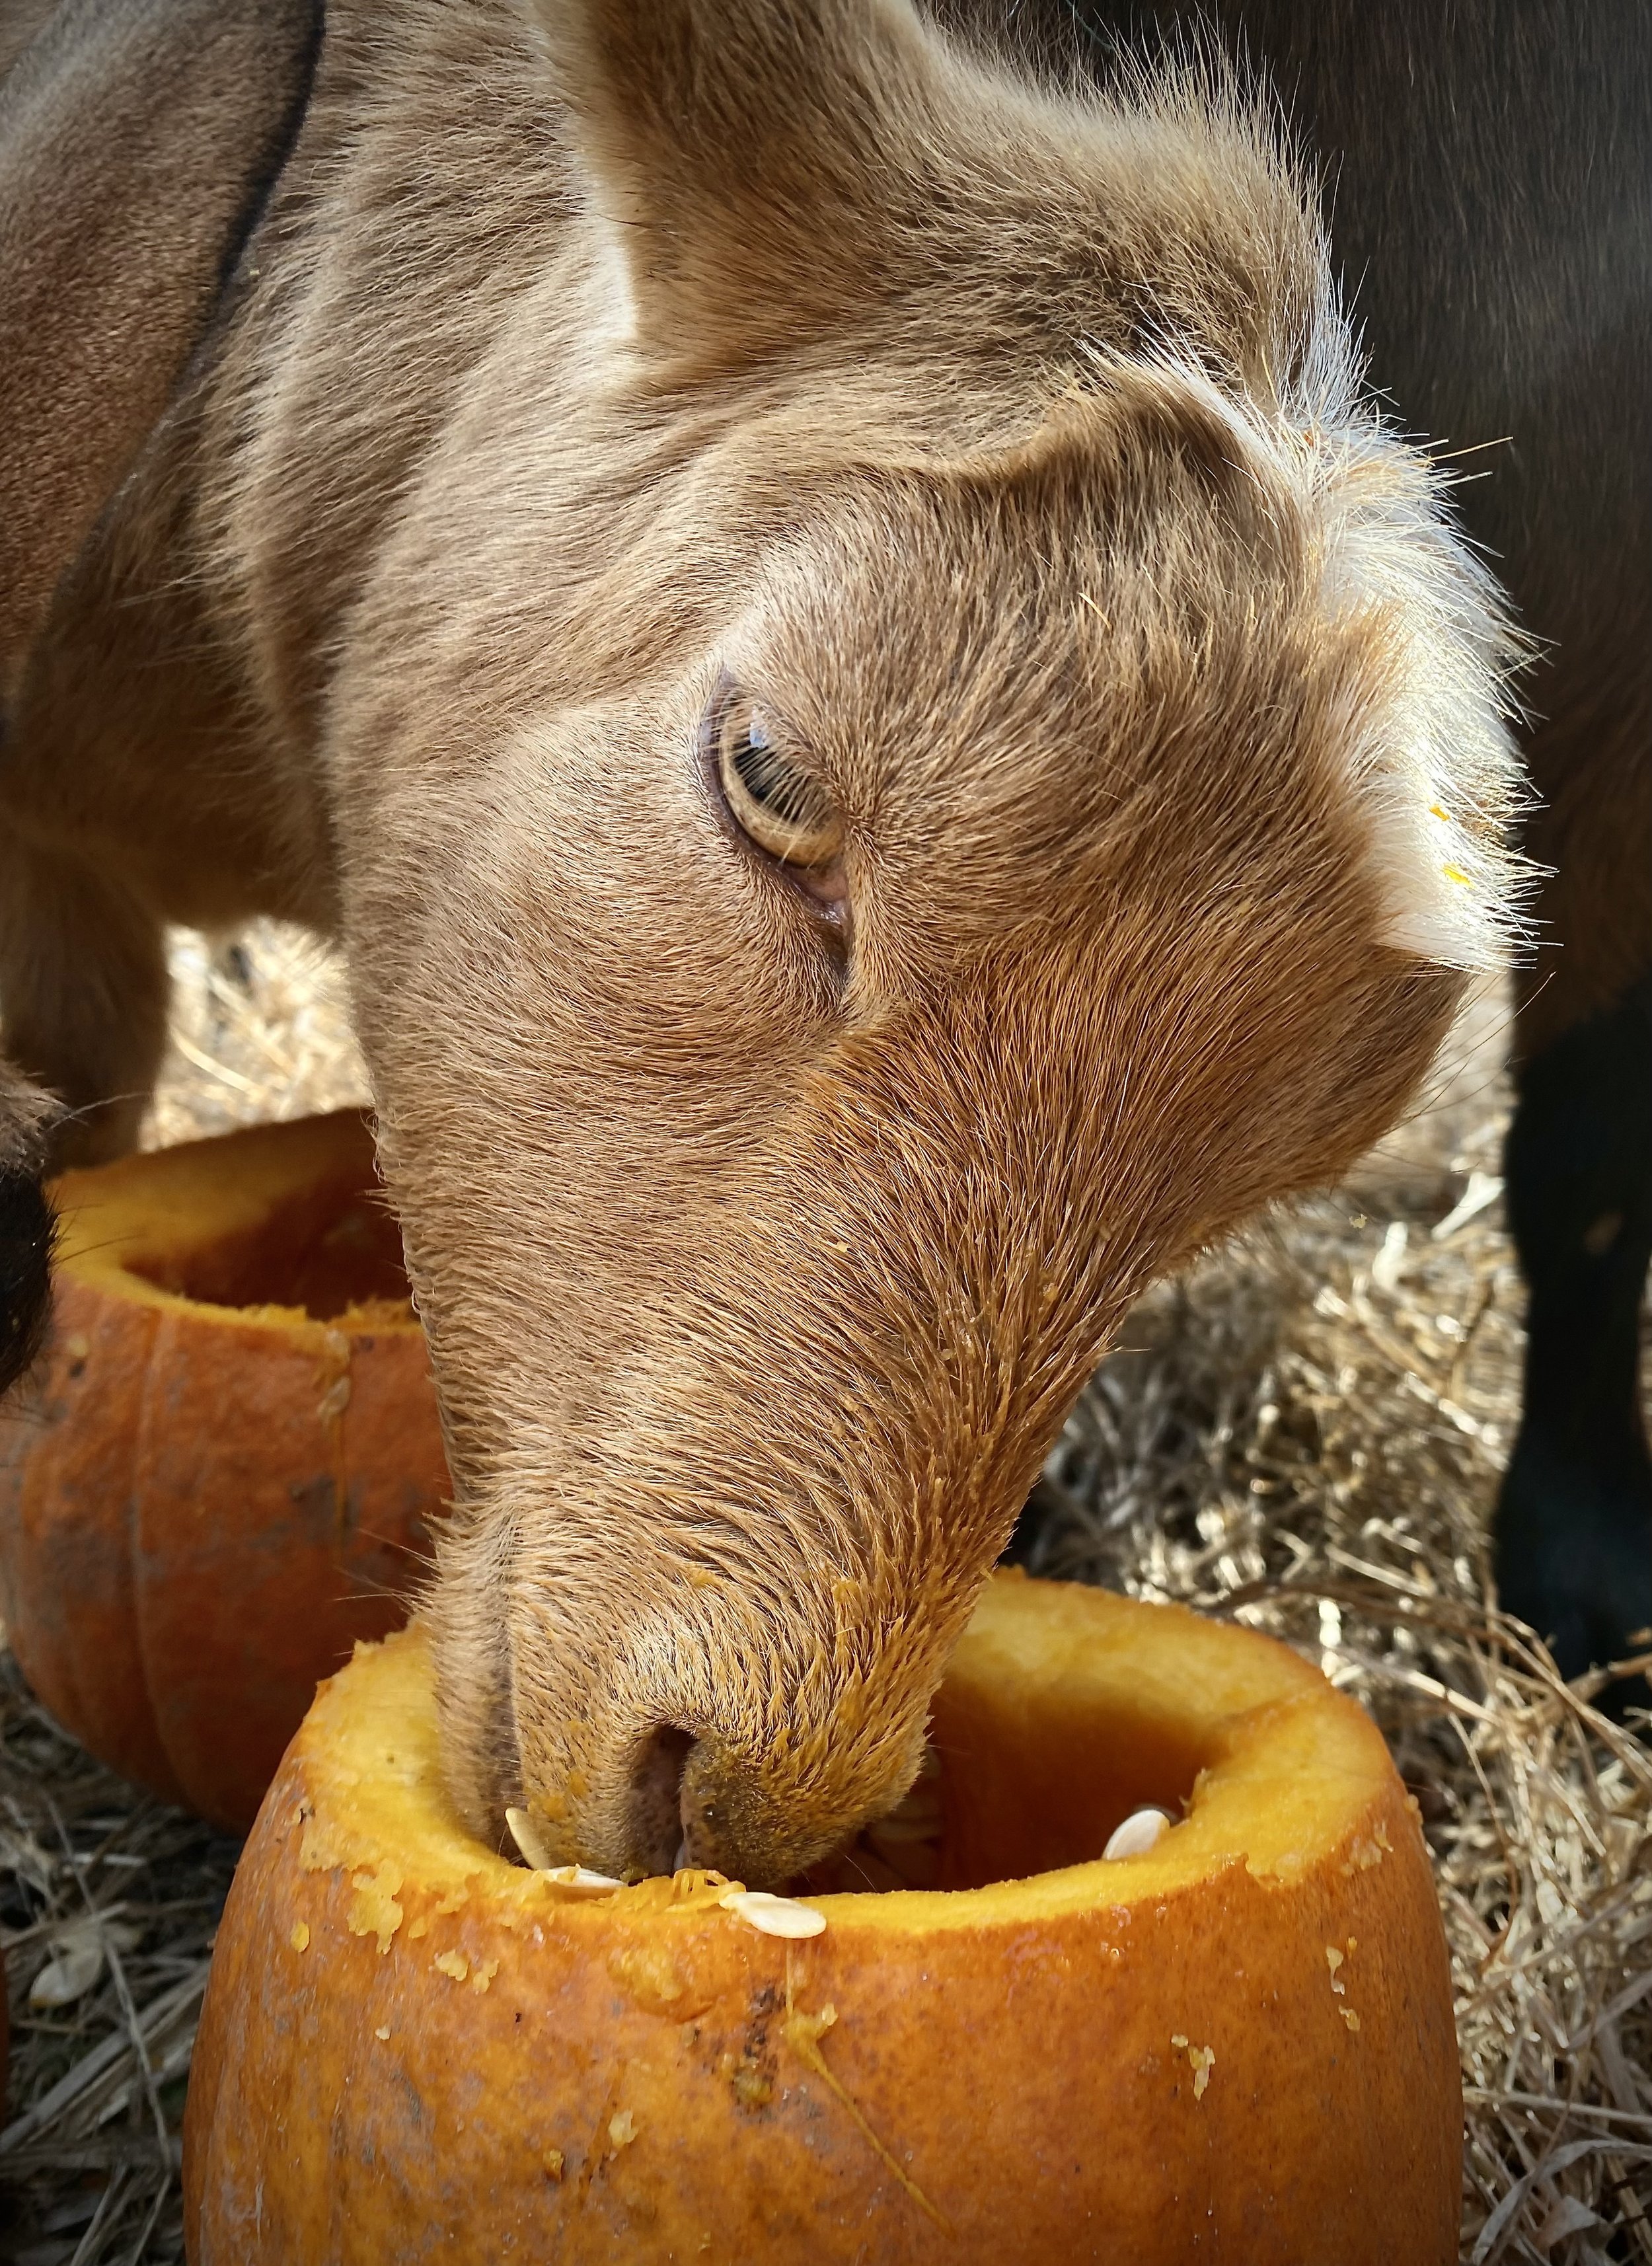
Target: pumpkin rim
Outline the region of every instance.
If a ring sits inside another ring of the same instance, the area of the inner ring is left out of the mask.
[[[1074,1585],[1030,1581],[1011,1571],[990,1582],[948,1673],[1002,1673],[1017,1637],[1064,1651],[1057,1673],[1089,1684],[1085,1700],[1104,1721],[1107,1697],[1126,1694],[1137,1714],[1144,1700],[1181,1712],[1210,1757],[1197,1773],[1184,1815],[1149,1853],[1085,1861],[969,1888],[804,1894],[800,1900],[822,1911],[830,1930],[920,1941],[953,1930],[1005,1930],[1161,1904],[1240,1865],[1265,1889],[1285,1891],[1343,1852],[1349,1868],[1380,1863],[1392,1846],[1379,1812],[1391,1806],[1398,1776],[1382,1735],[1361,1708],[1277,1640],[1173,1605],[1130,1600]],[[554,1909],[559,1925],[599,1933],[619,1922],[706,1909],[692,1874],[644,1882],[575,1902],[552,1878],[526,1869],[470,1836],[450,1814],[441,1771],[433,1659],[427,1628],[418,1620],[376,1645],[358,1645],[354,1660],[324,1684],[293,1744],[309,1787],[301,1860],[304,1872],[340,1868],[369,1879],[468,1899],[474,1890],[529,1919]],[[1144,1640],[1174,1671],[1144,1680],[1140,1656]],[[1166,1648],[1164,1616],[1175,1616],[1181,1641]],[[1194,1690],[1200,1665],[1217,1689]]]
[[[188,1256],[261,1224],[279,1200],[324,1182],[341,1135],[365,1123],[361,1111],[347,1109],[245,1127],[65,1172],[48,1185],[57,1224],[54,1269],[123,1303],[208,1319],[220,1327],[281,1330],[325,1353],[329,1336],[418,1334],[422,1327],[416,1313],[397,1314],[383,1301],[355,1301],[323,1320],[302,1306],[274,1302],[237,1305],[201,1298],[166,1288],[140,1270],[145,1258]]]

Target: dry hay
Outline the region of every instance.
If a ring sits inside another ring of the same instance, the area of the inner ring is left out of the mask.
[[[1424,1150],[1250,1237],[1144,1303],[1083,1400],[1045,1470],[1024,1553],[1030,1568],[1228,1613],[1295,1642],[1377,1717],[1422,1810],[1450,1941],[1466,2091],[1464,2262],[1544,2261],[1564,2266],[1652,2258],[1652,1751],[1561,1681],[1542,1646],[1493,1604],[1485,1529],[1518,1408],[1522,1291],[1495,1198],[1505,1097],[1496,1086],[1455,1121],[1456,1139],[1430,1170]]]
[[[94,2261],[172,2262],[182,2256],[179,2135],[190,2056],[216,1920],[233,1868],[237,1845],[184,1814],[144,1799],[78,1751],[32,1701],[7,1655],[0,1678],[0,1912],[11,2002],[12,2056],[8,2115],[0,2141],[5,2214],[0,2255],[23,2266],[89,2266]],[[30,1987],[62,2002],[31,2007]]]
[[[1504,1097],[1481,1066],[1444,1108],[1368,1166],[1349,1190],[1271,1224],[1141,1306],[1053,1452],[1018,1546],[1035,1569],[1199,1604],[1288,1636],[1378,1716],[1423,1811],[1451,1948],[1467,2103],[1463,2260],[1588,2266],[1652,2258],[1652,1754],[1560,1682],[1541,1648],[1490,1603],[1484,1526],[1517,1407],[1520,1290],[1495,1198]],[[206,1829],[136,1796],[80,1757],[11,1680],[0,1685],[0,1904],[15,2025],[10,2121],[0,2144],[14,2215],[0,2254],[26,2266],[83,2266],[177,2258],[176,2132],[194,2008],[233,1850]],[[280,931],[261,929],[230,954],[179,947],[179,1040],[154,1121],[162,1137],[357,1099],[362,1089],[335,967]],[[52,2013],[29,2013],[28,1985],[89,1907],[101,1914],[109,1951],[82,1999]]]
[[[237,940],[214,945],[191,932],[176,932],[171,954],[173,990],[171,1043],[144,1135],[144,1146],[164,1146],[255,1121],[284,1119],[365,1101],[369,1093],[365,1070],[350,1028],[347,989],[340,961],[303,933],[275,923],[259,923]]]

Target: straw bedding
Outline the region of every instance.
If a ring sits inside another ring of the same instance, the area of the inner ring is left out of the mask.
[[[1035,1570],[1201,1604],[1289,1637],[1376,1714],[1423,1811],[1452,1951],[1467,2105],[1462,2258],[1472,2262],[1652,2261],[1652,1751],[1563,1685],[1530,1633],[1501,1619],[1489,1595],[1484,1525],[1517,1407],[1520,1290],[1495,1199],[1503,1097],[1495,1012],[1482,1001],[1468,1049],[1437,1106],[1337,1193],[1273,1222],[1145,1302],[1072,1416],[1023,1523],[1015,1549]],[[12,1673],[0,1680],[0,1918],[14,2020],[11,2097],[0,2144],[0,2257],[31,2266],[178,2258],[177,2137],[194,2017],[234,1847],[202,1826],[137,1796],[79,1754],[42,1716]],[[228,954],[180,942],[176,1043],[153,1122],[157,1140],[349,1100],[362,1091],[336,967],[278,930],[260,928]]]

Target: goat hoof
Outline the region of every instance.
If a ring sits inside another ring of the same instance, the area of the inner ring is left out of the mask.
[[[1495,1524],[1495,1566],[1501,1604],[1546,1637],[1561,1672],[1568,1678],[1652,1649],[1652,1466],[1630,1459],[1610,1470],[1584,1467],[1524,1434],[1504,1479]],[[1614,1718],[1652,1704],[1648,1678],[1641,1675],[1617,1679],[1601,1694],[1597,1705]]]

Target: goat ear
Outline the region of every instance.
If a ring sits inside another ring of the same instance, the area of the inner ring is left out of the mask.
[[[609,226],[629,296],[636,344],[667,358],[741,360],[835,321],[876,292],[893,239],[888,208],[903,188],[891,158],[897,120],[923,100],[935,52],[907,0],[537,0],[596,214]]]
[[[319,35],[319,0],[64,0],[0,83],[0,715],[57,581],[163,410],[205,325],[302,115]]]

